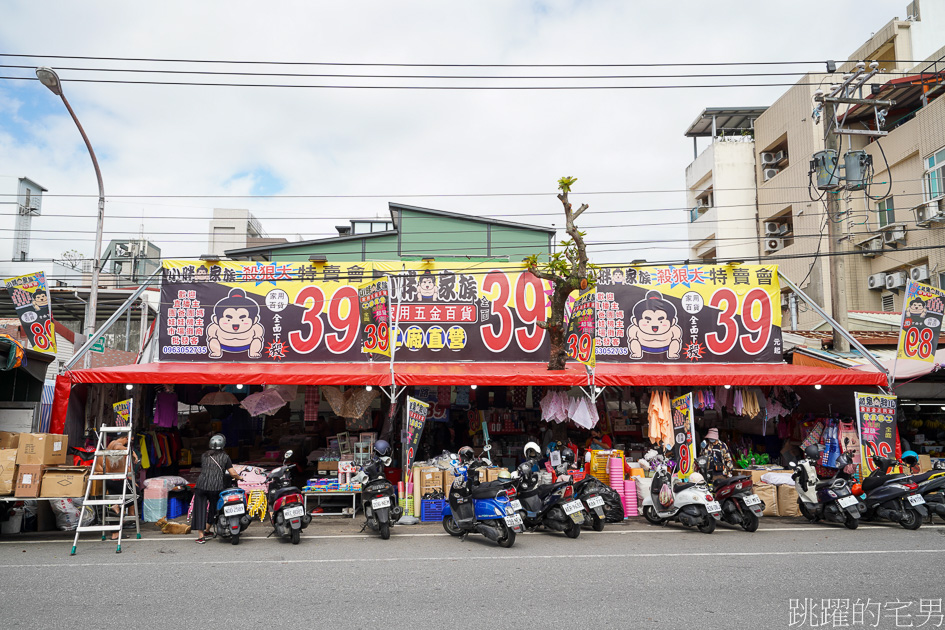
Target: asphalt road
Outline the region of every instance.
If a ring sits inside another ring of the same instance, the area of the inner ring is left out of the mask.
[[[0,628],[185,628],[209,624],[219,628],[515,628],[547,630],[560,627],[745,628],[815,627],[799,621],[802,602],[835,599],[860,600],[863,625],[819,626],[896,628],[892,601],[913,602],[897,614],[919,627],[920,600],[945,599],[941,568],[945,565],[945,525],[926,526],[913,533],[894,525],[863,525],[857,530],[810,524],[797,519],[765,519],[755,534],[720,526],[712,536],[676,526],[656,527],[634,518],[629,524],[610,525],[601,533],[585,530],[576,541],[551,533],[520,535],[512,549],[502,549],[476,535],[462,541],[447,536],[439,525],[397,526],[389,542],[359,530],[360,520],[325,518],[315,520],[298,546],[265,536],[269,529],[254,523],[238,547],[216,540],[197,546],[191,536],[166,536],[145,525],[144,539],[125,541],[121,555],[89,533],[70,557],[71,536],[47,533],[0,538]],[[936,627],[934,615],[923,627]]]

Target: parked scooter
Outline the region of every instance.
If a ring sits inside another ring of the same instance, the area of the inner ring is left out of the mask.
[[[231,487],[220,492],[217,504],[217,520],[215,524],[215,531],[217,536],[222,539],[229,539],[233,545],[238,545],[240,541],[240,535],[249,525],[251,520],[247,512],[247,494],[244,489],[237,487]]]
[[[602,495],[603,489],[607,487],[596,478],[588,474],[580,481],[573,483],[574,496],[584,504],[584,509],[583,513],[585,526],[590,526],[593,530],[598,532],[603,531],[606,520],[604,507],[605,501]]]
[[[721,506],[713,497],[702,475],[697,472],[691,474],[688,482],[679,483],[671,473],[664,457],[652,450],[647,453],[645,459],[655,471],[650,492],[643,499],[643,515],[650,523],[661,525],[671,521],[679,522],[688,527],[697,527],[700,532],[711,534],[716,529],[716,521],[721,520]]]
[[[847,477],[842,471],[850,462],[849,453],[842,453],[837,460],[837,472],[832,479],[819,480],[814,463],[820,458],[820,449],[814,444],[805,449],[806,458],[796,462],[790,462],[790,466],[794,469],[793,477],[798,497],[798,506],[802,515],[813,523],[821,520],[843,524],[849,529],[856,529],[865,509],[856,496]]]
[[[563,476],[555,484],[541,484],[539,474],[533,471],[533,460],[526,461],[518,467],[515,481],[516,491],[515,496],[522,506],[521,516],[526,530],[533,531],[541,527],[551,531],[563,532],[570,538],[577,538],[581,531],[581,526],[585,519],[584,515],[585,505],[574,493],[574,485],[571,477],[564,474],[570,464],[574,463],[574,454],[570,449],[565,448],[555,452],[558,456],[551,461],[557,465]]]
[[[454,469],[455,480],[448,492],[449,499],[444,509],[443,524],[445,531],[451,535],[464,539],[469,533],[477,532],[505,548],[513,547],[515,534],[522,531],[522,518],[512,507],[508,494],[512,481],[510,477],[491,482],[481,483],[476,482],[478,475],[477,468],[486,465],[485,461],[477,461],[471,448],[467,446],[459,450],[460,465]],[[489,452],[491,446],[487,445],[484,451]]]
[[[721,520],[729,524],[741,526],[746,532],[753,532],[758,529],[765,505],[761,499],[753,491],[753,483],[750,476],[737,476],[727,477],[721,474],[715,476],[709,471],[708,458],[704,455],[696,458],[696,469],[704,474],[715,495],[715,500],[721,504]],[[707,448],[707,444],[704,440],[701,444],[702,449]]]
[[[861,482],[861,487],[865,495],[865,513],[862,517],[864,521],[881,518],[899,523],[904,529],[917,530],[928,513],[923,496],[919,492],[918,484],[903,474],[891,474],[887,472],[898,463],[895,459],[874,456],[873,461],[877,468]]]
[[[275,533],[282,537],[289,537],[293,544],[299,544],[301,536],[301,530],[307,527],[312,519],[311,515],[305,513],[304,498],[298,487],[292,485],[291,470],[295,465],[286,463],[294,452],[290,450],[285,453],[283,465],[267,473],[266,476],[269,481],[269,486],[267,498],[269,519],[273,529],[269,536]]]
[[[369,527],[373,530],[379,532],[383,540],[389,539],[391,525],[401,517],[403,510],[398,503],[396,489],[390,481],[383,475],[383,467],[391,464],[390,454],[391,448],[388,442],[384,440],[378,440],[374,445],[374,452],[371,460],[362,466],[361,470],[354,476],[353,481],[362,484],[361,495],[362,510],[365,517],[365,525],[361,528]]]
[[[937,461],[931,471],[910,475],[909,479],[918,485],[918,491],[925,500],[930,522],[933,514],[945,520],[945,462]],[[918,465],[918,455],[913,451],[906,451],[901,458],[902,465],[911,468]]]

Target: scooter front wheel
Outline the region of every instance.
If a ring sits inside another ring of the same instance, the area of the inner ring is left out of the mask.
[[[452,536],[457,537],[462,536],[463,532],[456,524],[452,516],[449,515],[444,517],[442,523],[445,531]]]
[[[652,506],[647,506],[643,508],[643,515],[648,522],[658,525],[662,525],[664,522],[657,514],[655,510]]]
[[[390,527],[389,523],[384,522],[379,524],[379,529],[380,535],[383,540],[388,540],[390,537]]]
[[[577,539],[581,532],[581,525],[577,523],[572,522],[571,526],[565,531],[566,536],[572,539]]]
[[[799,510],[804,518],[805,518],[811,522],[815,522],[819,520],[807,507],[805,503],[799,498],[797,502],[798,504]]]
[[[853,530],[857,529],[859,523],[859,519],[847,513],[845,516],[844,524],[846,528]]]

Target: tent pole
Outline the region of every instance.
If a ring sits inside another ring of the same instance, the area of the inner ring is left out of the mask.
[[[857,340],[845,329],[841,326],[829,315],[811,298],[807,295],[796,285],[785,276],[779,270],[778,273],[780,280],[785,283],[788,287],[815,311],[821,316],[870,362],[879,371],[887,375],[887,386],[891,388],[891,376],[889,371]]]

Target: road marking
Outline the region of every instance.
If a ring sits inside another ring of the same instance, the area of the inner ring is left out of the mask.
[[[689,528],[672,526],[664,527],[653,526],[652,528],[636,530],[607,530],[600,532],[582,531],[583,536],[591,535],[686,534],[694,531]],[[839,531],[847,531],[844,527],[838,524],[837,526],[820,528],[812,525],[800,527],[774,527],[759,529],[753,533]],[[122,543],[159,542],[191,542],[195,539],[189,536],[169,535],[148,537],[138,540],[132,536],[122,538]],[[380,538],[377,534],[316,534],[302,535],[302,539],[357,539]],[[71,539],[50,539],[48,540],[0,540],[0,545],[68,544]],[[439,537],[449,536],[445,532],[435,533],[400,533],[395,529],[392,533],[392,538]],[[898,531],[897,526],[891,523],[887,525],[861,525],[857,531],[872,530]],[[740,529],[718,527],[714,534],[722,533],[748,535]],[[248,536],[244,534],[240,540],[264,540],[276,537],[262,536]],[[931,529],[945,529],[945,525],[923,525],[919,531]],[[526,532],[518,535],[547,535],[554,532]],[[101,541],[80,539],[80,543],[84,542],[91,543]]]
[[[186,565],[217,565],[316,564],[363,563],[375,562],[395,563],[410,562],[480,561],[493,562],[499,560],[521,561],[532,560],[620,559],[677,558],[732,557],[801,556],[872,555],[945,554],[945,548],[907,550],[900,549],[878,550],[794,551],[720,552],[631,553],[623,554],[609,554],[511,555],[495,554],[483,556],[449,556],[399,557],[291,559],[248,560],[196,560],[159,562],[153,561],[134,561],[126,564],[113,562],[20,564],[0,564],[0,569],[32,568],[93,567],[124,567]]]

